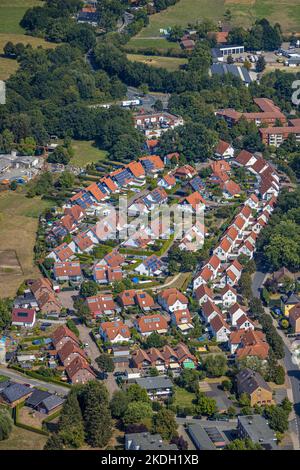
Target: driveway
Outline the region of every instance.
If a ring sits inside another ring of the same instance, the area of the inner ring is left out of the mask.
[[[91,364],[96,371],[100,370],[96,362],[96,358],[100,356],[100,352],[97,345],[92,338],[91,333],[91,328],[89,328],[83,324],[76,324],[79,331],[80,340],[85,344],[87,343],[89,345],[85,349],[88,355],[91,359]],[[110,397],[113,395],[114,391],[119,390],[119,388],[114,377],[113,373],[108,373],[108,377],[103,382],[107,387]]]
[[[77,324],[77,327],[79,331],[79,335],[80,339],[84,344],[88,344],[88,347],[85,348],[85,350],[90,358],[91,358],[91,363],[94,368],[98,370],[98,367],[96,362],[96,358],[99,357],[100,353],[98,347],[94,341],[91,336],[91,328],[88,328],[86,325],[82,324]]]

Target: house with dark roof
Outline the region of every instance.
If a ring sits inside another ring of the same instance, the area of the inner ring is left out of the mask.
[[[169,377],[165,376],[158,376],[154,377],[144,377],[135,379],[135,383],[146,390],[148,395],[151,400],[160,399],[165,399],[171,396],[173,392],[173,384]]]
[[[239,395],[245,393],[250,399],[250,406],[261,405],[259,406],[269,405],[273,404],[273,399],[272,390],[267,383],[259,373],[250,369],[246,368],[238,373],[236,377],[237,390]]]
[[[6,403],[11,407],[15,407],[15,406],[23,401],[31,395],[33,391],[34,390],[29,387],[19,383],[9,383],[9,385],[0,392],[0,402]]]

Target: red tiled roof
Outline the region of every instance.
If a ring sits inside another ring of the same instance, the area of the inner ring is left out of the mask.
[[[188,300],[186,296],[177,289],[175,288],[169,288],[164,290],[160,293],[160,297],[164,299],[168,306],[172,306],[177,300],[184,304],[188,304]]]
[[[215,153],[222,155],[223,155],[230,146],[230,144],[229,143],[222,140],[219,140],[219,142],[215,150]]]
[[[166,320],[162,315],[157,314],[155,315],[149,315],[138,318],[137,323],[139,330],[143,333],[151,332],[161,330],[167,330],[168,328],[168,324]]]
[[[127,326],[121,321],[114,321],[110,322],[107,322],[101,323],[100,328],[110,341],[114,340],[118,335],[120,335],[124,338],[130,338],[130,332],[128,326]]]
[[[90,192],[95,199],[99,202],[105,198],[106,196],[107,195],[103,193],[98,186],[96,182],[94,182],[86,188],[86,191]]]
[[[236,161],[242,165],[247,165],[253,156],[251,153],[245,150],[242,150],[236,158]]]
[[[54,269],[55,277],[61,277],[66,276],[70,277],[81,276],[81,271],[80,262],[78,261],[73,261],[75,262],[69,261],[71,262],[66,262],[60,263],[58,262],[54,264]]]
[[[63,262],[66,261],[74,255],[73,251],[72,250],[68,245],[67,243],[63,243],[57,247],[53,250],[56,255],[59,259],[59,260]]]
[[[12,319],[11,319],[13,323],[16,322],[29,323],[33,323],[35,316],[35,311],[34,309],[22,308],[13,308],[12,313]]]

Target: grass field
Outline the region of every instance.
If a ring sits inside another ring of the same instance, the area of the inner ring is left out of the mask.
[[[138,50],[148,48],[154,48],[161,51],[165,51],[169,49],[173,49],[175,51],[181,51],[180,45],[178,43],[170,42],[163,38],[157,37],[148,37],[148,33],[147,28],[143,30],[142,29],[141,33],[136,36],[132,37],[128,44],[128,47],[137,49]],[[156,34],[158,37],[159,27]],[[157,15],[152,15],[155,16]]]
[[[33,251],[38,223],[38,217],[41,211],[50,205],[48,202],[37,199],[27,199],[24,193],[14,192],[4,192],[0,194],[0,228],[1,250],[1,258],[5,264],[6,273],[2,268],[2,274],[0,277],[0,297],[13,296],[24,279],[40,275],[39,272],[33,261]],[[16,265],[16,260],[21,268],[21,272],[17,272]],[[12,259],[12,251],[15,251],[15,260]],[[5,252],[8,252],[5,258]]]
[[[0,450],[42,450],[46,442],[47,438],[48,437],[14,426],[12,432],[9,438],[3,441],[0,441]]]
[[[40,46],[51,48],[56,47],[56,45],[45,41],[43,39],[31,37],[24,34],[26,32],[20,27],[19,23],[27,9],[33,6],[43,5],[41,0],[0,0],[0,54],[2,54],[4,45],[8,42],[30,44],[34,47]],[[18,66],[17,61],[0,57],[0,80],[7,80],[11,74],[12,74],[17,70]]]
[[[154,38],[159,36],[159,30],[176,25],[186,26],[204,18],[209,18],[216,21],[223,19],[224,12],[228,9],[232,12],[232,23],[237,25],[248,26],[252,24],[256,19],[266,17],[273,23],[278,22],[281,24],[283,31],[295,32],[300,31],[300,4],[299,0],[276,0],[276,3],[272,0],[180,0],[177,4],[161,12],[151,16],[149,25],[145,28],[134,38],[130,41],[129,45],[139,44],[144,39],[144,47],[153,47]],[[171,43],[169,42],[164,47],[170,47]]]
[[[187,59],[179,58],[168,57],[156,56],[147,56],[139,54],[127,54],[127,58],[131,61],[141,62],[145,64],[150,65],[154,67],[162,67],[170,71],[174,71],[179,69],[181,65],[187,64]]]
[[[42,5],[42,0],[0,0],[0,33],[10,33],[19,34],[24,33],[24,31],[19,24],[27,9],[36,6]]]
[[[183,407],[191,406],[193,404],[193,400],[195,400],[195,394],[191,393],[184,389],[180,387],[175,387],[174,402],[174,404]]]
[[[75,139],[72,143],[72,147],[74,150],[75,154],[70,163],[75,166],[83,167],[90,163],[96,162],[100,160],[104,160],[107,156],[107,152],[103,150],[99,150],[98,148],[94,146],[94,142],[90,141],[75,141]]]

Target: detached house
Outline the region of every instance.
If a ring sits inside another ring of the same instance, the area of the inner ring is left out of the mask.
[[[222,302],[222,305],[226,308],[228,308],[232,306],[236,303],[237,299],[237,293],[235,289],[229,285],[227,285],[221,290],[220,294]]]
[[[211,319],[210,324],[210,329],[212,334],[215,338],[217,342],[228,342],[229,337],[230,333],[230,328],[228,324],[226,322],[223,316],[219,314],[217,314]]]
[[[214,296],[213,292],[212,291],[207,285],[208,284],[201,284],[194,292],[196,300],[198,300],[200,306],[205,303],[209,300],[212,301]]]
[[[222,315],[220,310],[219,307],[212,301],[208,300],[202,305],[201,312],[202,316],[206,324],[207,323],[211,323],[212,319],[217,315]]]
[[[146,292],[137,292],[135,295],[134,299],[136,304],[138,305],[141,310],[146,311],[150,311],[153,307],[155,303],[154,304],[154,299]]]
[[[234,149],[231,144],[222,140],[219,140],[219,142],[214,152],[215,156],[215,157],[220,158],[228,159],[229,158],[233,158],[234,154]]]
[[[232,249],[232,242],[227,238],[223,238],[219,244],[213,251],[213,252],[221,261],[226,262],[230,253]]]
[[[112,316],[121,311],[120,307],[116,304],[111,294],[105,294],[101,295],[98,295],[86,298],[87,305],[93,318],[95,319],[99,316],[107,315]]]
[[[67,262],[59,262],[54,264],[53,272],[54,274],[54,278],[58,281],[68,281],[79,282],[82,278],[82,274],[81,270],[80,263],[79,261],[71,261]]]
[[[229,314],[232,326],[236,326],[237,324],[238,319],[243,316],[247,315],[246,311],[245,310],[240,304],[236,303],[230,307],[228,312]]]
[[[155,255],[152,255],[149,257],[139,265],[135,268],[135,271],[139,273],[140,275],[153,276],[157,276],[161,274],[162,273],[164,269],[164,265],[160,259]]]
[[[161,292],[158,296],[158,302],[164,309],[165,310],[169,312],[173,312],[179,310],[186,310],[188,306],[188,298],[177,289],[175,288],[170,288]]]
[[[141,317],[140,317],[136,320],[135,321],[135,326],[139,332],[142,336],[149,336],[151,333],[156,332],[160,334],[165,334],[168,330],[168,324],[166,320],[162,315],[156,314],[154,315],[149,315]]]
[[[30,308],[13,308],[12,313],[12,324],[13,326],[17,326],[31,328],[34,326],[36,318],[36,313],[34,309]]]
[[[250,406],[252,407],[256,405],[262,406],[266,405],[270,405],[274,403],[273,399],[272,390],[270,387],[259,373],[249,369],[245,368],[237,374],[236,379],[238,394],[240,395],[244,392],[250,399]]]
[[[200,286],[203,284],[206,284],[213,279],[213,274],[212,270],[205,266],[195,278],[193,282],[193,287],[194,291]]]
[[[127,325],[120,321],[114,321],[112,322],[107,322],[101,323],[99,330],[100,334],[104,341],[107,341],[113,344],[122,342],[126,342],[130,341],[130,333],[129,329]]]
[[[177,327],[183,334],[187,334],[188,333],[193,329],[192,318],[190,313],[188,309],[184,310],[177,310],[172,312],[171,317],[171,324]]]

